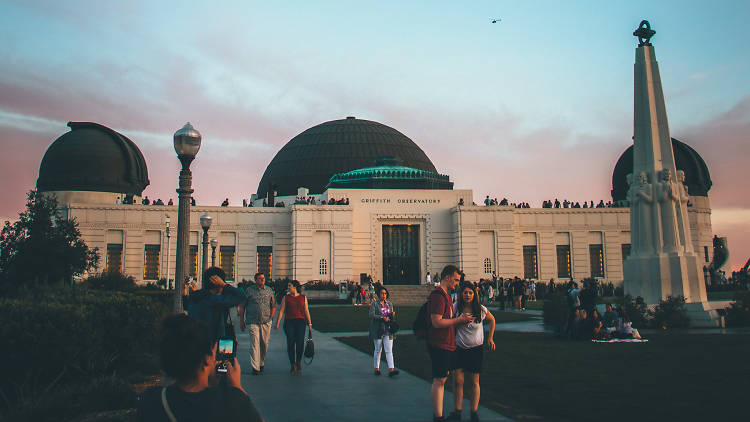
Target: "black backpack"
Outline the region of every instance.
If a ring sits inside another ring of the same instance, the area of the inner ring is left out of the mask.
[[[431,321],[428,314],[429,302],[429,297],[428,301],[423,304],[419,309],[416,316],[412,327],[414,334],[418,340],[426,340],[428,335],[429,328],[431,327]]]

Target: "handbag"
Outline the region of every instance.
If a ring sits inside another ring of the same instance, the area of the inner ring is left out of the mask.
[[[386,331],[392,335],[397,333],[399,329],[399,325],[396,321],[392,320],[390,322],[386,323]]]
[[[304,362],[308,365],[311,363],[314,357],[315,351],[314,343],[312,337],[312,333],[311,329],[310,329],[307,340],[306,339],[304,350],[304,357],[309,359],[309,361]]]

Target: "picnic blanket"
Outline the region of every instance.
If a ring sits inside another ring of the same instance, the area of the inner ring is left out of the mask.
[[[630,339],[621,339],[599,340],[591,340],[592,342],[601,343],[644,343],[649,341],[646,339],[636,339],[632,338]]]

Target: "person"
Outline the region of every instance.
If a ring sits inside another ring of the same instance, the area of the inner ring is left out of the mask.
[[[479,375],[482,369],[483,359],[484,331],[482,322],[486,319],[490,323],[487,339],[487,345],[490,350],[495,350],[495,344],[493,339],[496,324],[494,317],[485,306],[481,305],[477,299],[477,293],[471,284],[464,284],[460,286],[458,300],[454,306],[454,314],[470,314],[474,319],[469,323],[456,326],[455,331],[456,346],[453,378],[454,394],[454,411],[448,416],[447,420],[461,420],[463,396],[463,387],[465,375],[468,374],[472,391],[470,399],[471,406],[470,417],[471,422],[478,422],[478,407],[480,395]]]
[[[228,335],[232,336],[231,321],[229,317],[229,309],[244,302],[245,298],[241,291],[225,282],[226,275],[222,269],[217,267],[210,267],[203,273],[203,289],[197,290],[196,282],[186,283],[183,293],[183,307],[189,315],[208,325],[214,339]]]
[[[455,318],[453,304],[448,292],[456,288],[461,278],[460,270],[455,265],[447,265],[441,270],[440,285],[429,294],[428,301],[428,316],[430,320],[430,325],[427,336],[427,346],[431,361],[431,370],[433,380],[430,391],[433,414],[433,421],[443,421],[443,402],[445,382],[452,367],[452,355],[456,348],[455,335],[455,326],[468,323],[474,319],[470,314],[463,314]]]
[[[394,333],[389,328],[389,323],[395,319],[395,310],[391,301],[388,300],[389,292],[385,287],[381,287],[378,292],[378,300],[374,300],[370,306],[369,315],[370,322],[369,333],[369,338],[374,344],[374,375],[380,375],[380,362],[381,352],[385,350],[386,361],[389,369],[389,376],[395,376],[400,372],[395,369],[393,354],[392,350],[394,338]]]
[[[265,285],[265,275],[257,272],[254,277],[255,283],[246,287],[245,292],[246,301],[239,308],[240,327],[243,332],[247,325],[249,329],[250,343],[249,353],[253,376],[263,372],[269,343],[272,321],[276,311],[276,302],[273,290]]]
[[[614,311],[611,303],[605,303],[605,312],[602,318],[603,327],[606,332],[610,334],[615,331],[618,324],[619,317],[616,311]]]
[[[300,289],[300,282],[293,280],[287,284],[288,291],[287,295],[282,299],[278,318],[275,325],[275,329],[278,329],[282,318],[284,318],[284,329],[287,339],[287,352],[291,368],[290,373],[293,375],[301,373],[302,369],[301,363],[305,340],[305,320],[310,330],[312,330],[312,326],[309,311],[308,304],[306,296],[299,293]]]
[[[187,315],[179,314],[166,317],[161,324],[159,344],[159,358],[163,372],[175,380],[174,384],[166,387],[156,386],[143,392],[138,403],[136,416],[138,421],[168,421],[173,420],[188,421],[224,420],[254,422],[263,421],[254,405],[243,389],[241,383],[241,369],[236,357],[226,364],[227,371],[220,383],[216,369],[216,351],[217,345],[208,326]]]
[[[427,271],[426,278],[426,284],[429,285],[432,283],[431,276],[432,275],[428,272]]]

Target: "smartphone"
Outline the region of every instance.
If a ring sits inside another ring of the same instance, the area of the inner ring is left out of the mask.
[[[234,338],[228,337],[223,337],[218,340],[217,353],[217,372],[222,373],[227,373],[227,361],[233,360],[236,354],[235,346],[235,342]]]

